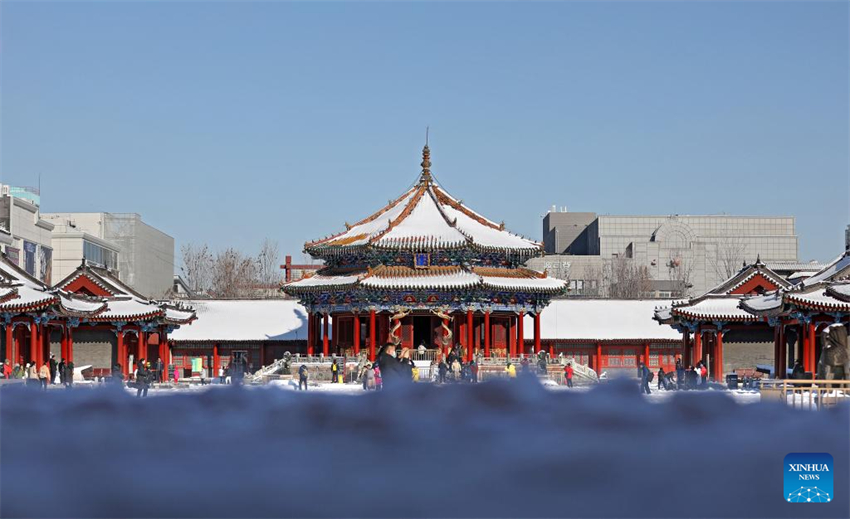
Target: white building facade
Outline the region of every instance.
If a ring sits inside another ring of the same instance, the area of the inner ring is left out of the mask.
[[[52,240],[52,233],[54,226],[51,222],[42,217],[38,204],[38,191],[33,188],[20,188],[0,184],[0,246],[10,262],[47,284],[56,281],[52,268],[53,249]],[[26,193],[26,197],[16,195]]]

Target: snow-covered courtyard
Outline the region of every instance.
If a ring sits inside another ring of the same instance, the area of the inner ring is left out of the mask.
[[[4,388],[0,393],[2,516],[83,517],[385,517],[402,516],[549,517],[553,516],[688,517],[847,517],[847,476],[849,407],[820,412],[799,412],[782,405],[758,403],[757,393],[715,391],[639,394],[634,384],[617,381],[591,388],[549,390],[529,380],[437,387],[419,383],[395,392],[365,392],[357,385],[321,384],[303,392],[273,386],[241,387],[211,385],[183,390],[152,390],[148,399],[137,399],[117,387],[43,393]],[[789,452],[830,452],[836,461],[834,502],[802,510],[782,500],[782,459]]]

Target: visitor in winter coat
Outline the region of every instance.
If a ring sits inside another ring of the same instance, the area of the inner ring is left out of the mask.
[[[803,379],[805,374],[805,370],[801,361],[798,359],[796,359],[792,369],[791,379]]]
[[[12,377],[12,366],[8,359],[6,359],[3,366],[3,374],[4,378],[9,379],[13,378]]]
[[[156,362],[156,380],[162,383],[166,381],[164,376],[165,372],[165,367],[162,359],[158,358]]]
[[[38,375],[41,385],[41,389],[46,390],[47,389],[48,381],[50,375],[50,371],[49,362],[45,362],[41,367],[38,373]]]
[[[63,384],[64,384],[66,388],[71,388],[73,385],[74,373],[74,363],[71,361],[66,361],[64,367],[64,374],[63,378],[64,380]]]
[[[473,360],[470,364],[470,370],[471,382],[473,383],[477,383],[478,381],[479,368],[477,363]]]
[[[454,381],[457,382],[461,380],[461,371],[462,367],[459,360],[455,359],[451,365],[451,369]]]
[[[27,372],[27,385],[35,386],[39,386],[39,375],[38,368],[35,364],[35,362],[27,363],[26,374]]]
[[[681,359],[677,359],[676,364],[677,389],[682,389],[684,384],[684,377],[685,371]]]
[[[57,367],[58,374],[59,376],[60,382],[63,386],[65,383],[65,366],[66,362],[64,358],[62,358]]]
[[[137,391],[137,397],[139,398],[147,396],[150,382],[151,373],[146,364],[140,362],[135,373],[135,380]]]
[[[373,368],[375,380],[375,390],[381,390],[383,386],[383,380],[381,371],[380,366],[376,365]]]
[[[363,390],[375,390],[375,373],[373,368],[371,364],[367,364],[364,368],[364,372],[362,376]]]
[[[507,362],[506,366],[504,371],[509,379],[515,379],[516,377],[516,370],[515,366],[511,362]]]
[[[565,379],[567,387],[572,388],[573,386],[573,375],[574,371],[571,365],[571,363],[567,363],[566,367],[565,368]]]
[[[439,375],[438,382],[441,384],[445,383],[448,370],[448,366],[444,360],[439,363],[438,369]]]
[[[336,358],[335,360],[334,358],[331,368],[331,382],[334,383],[338,383],[339,369]]]
[[[299,376],[299,383],[298,390],[308,390],[308,369],[306,365],[302,364],[299,368],[298,372]]]
[[[651,374],[651,372],[645,364],[641,362],[640,364],[641,382],[641,388],[642,392],[647,394],[651,394],[649,385]]]
[[[57,372],[57,362],[54,354],[50,354],[48,363],[49,375],[49,379],[48,383],[53,384],[55,380]]]
[[[706,365],[703,363],[701,363],[700,373],[701,381],[702,386],[706,386],[707,384],[708,371]]]
[[[662,388],[666,390],[667,388],[666,383],[665,372],[663,368],[664,367],[659,367],[659,369],[657,375],[658,378],[657,383],[657,390],[661,390]]]
[[[401,353],[397,354],[395,345],[387,345],[379,358],[379,364],[381,371],[382,383],[391,389],[412,381],[412,369],[413,365],[410,356],[410,351],[406,348],[402,348]]]

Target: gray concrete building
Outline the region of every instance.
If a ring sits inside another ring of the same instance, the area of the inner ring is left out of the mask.
[[[790,216],[671,215],[667,216],[621,216],[574,213],[552,210],[543,218],[543,241],[547,255],[529,261],[528,266],[537,270],[547,270],[551,275],[570,280],[571,295],[591,297],[606,297],[612,295],[612,286],[639,278],[640,297],[678,297],[703,293],[735,274],[745,261],[751,263],[759,256],[763,262],[798,262],[798,239],[795,232],[795,218]]]
[[[175,245],[173,237],[143,222],[139,214],[132,213],[45,213],[43,217],[56,225],[53,233],[55,281],[59,281],[74,271],[83,259],[117,272],[119,279],[141,294],[151,298],[161,298],[172,292],[174,280]]]
[[[56,280],[52,272],[52,233],[54,225],[43,218],[39,206],[40,201],[38,188],[12,186],[0,184],[0,247],[11,263],[23,269],[29,274],[47,284]]]

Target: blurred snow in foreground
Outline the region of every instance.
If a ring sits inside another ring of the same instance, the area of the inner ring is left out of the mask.
[[[397,392],[370,393],[356,398],[324,391],[300,393],[268,388],[223,387],[137,400],[118,388],[37,393],[7,387],[0,391],[0,517],[480,517],[848,517],[849,407],[820,412],[799,412],[777,404],[740,405],[721,391],[669,394],[660,405],[641,397],[635,384],[611,382],[588,391],[548,391],[530,379],[468,386],[434,387],[416,384]],[[783,457],[790,452],[829,452],[835,459],[835,500],[825,505],[787,504],[782,497]]]

